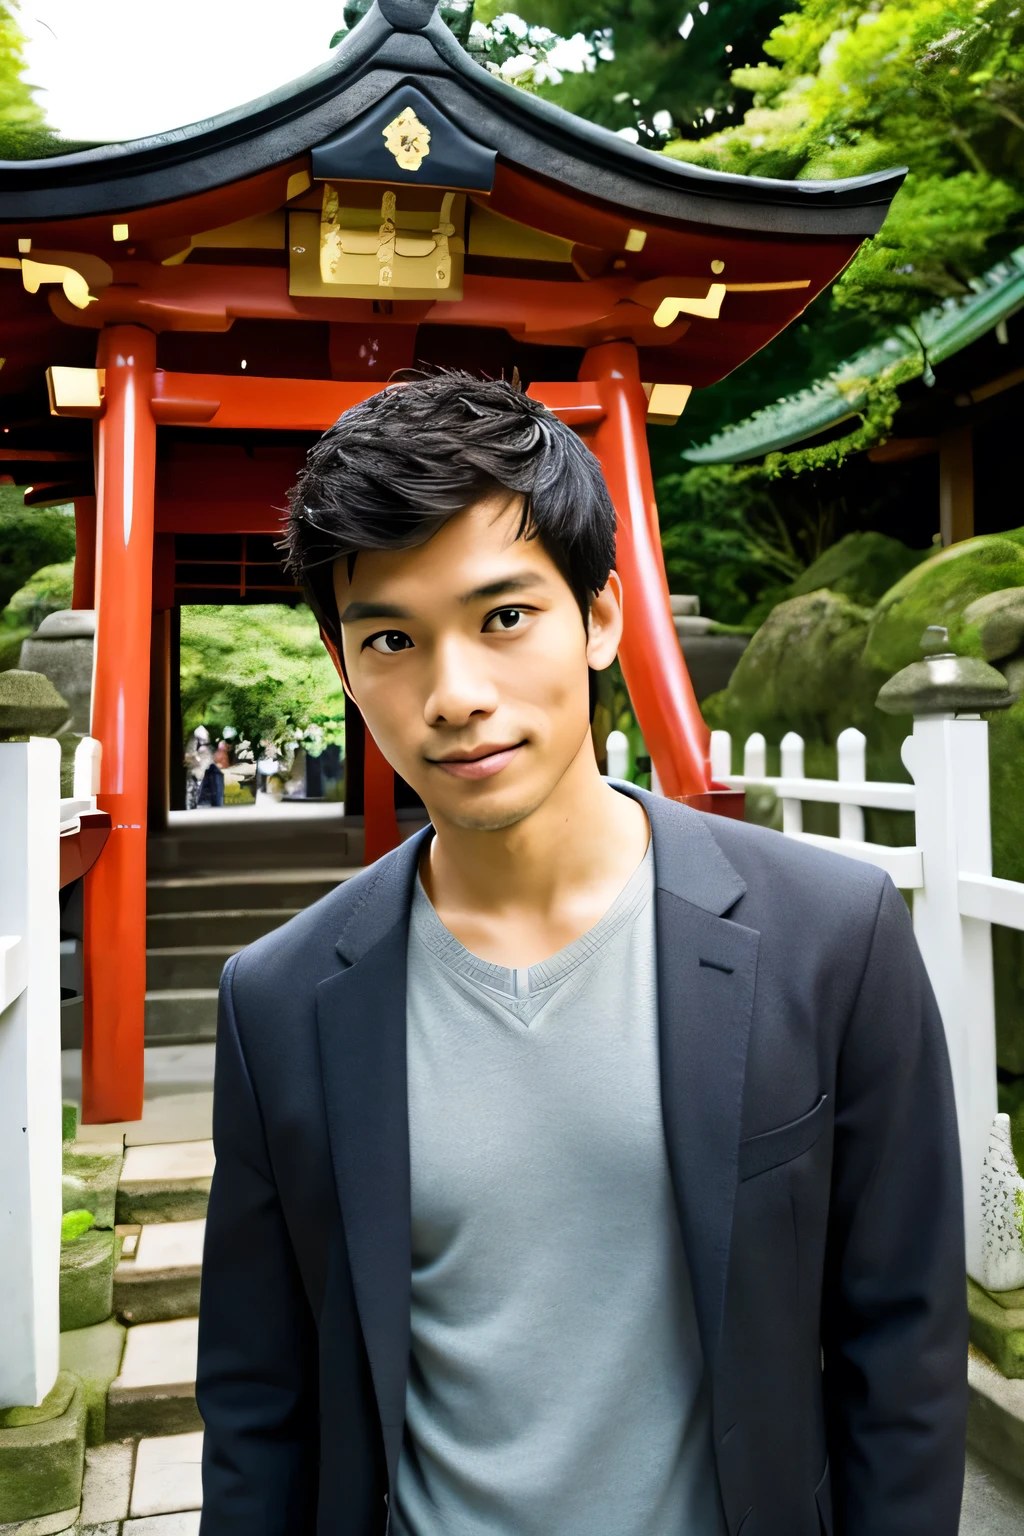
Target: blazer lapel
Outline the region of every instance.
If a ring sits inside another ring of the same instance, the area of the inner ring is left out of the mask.
[[[633,791],[649,815],[655,852],[661,1090],[667,1150],[704,1352],[709,1368],[713,1365],[721,1329],[736,1190],[743,1093],[760,934],[722,916],[745,894],[745,883],[726,858],[700,815],[678,804]]]
[[[392,1492],[402,1442],[410,1335],[410,1187],[406,1057],[406,957],[410,895],[423,836],[416,836],[363,877],[368,883],[339,941],[337,950],[349,967],[317,988],[319,1039],[330,1145],[356,1302],[377,1401]]]

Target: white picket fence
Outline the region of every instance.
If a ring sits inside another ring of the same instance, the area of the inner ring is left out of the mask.
[[[983,1283],[994,1283],[983,1245],[982,1174],[997,1109],[996,1058],[991,923],[1024,930],[1024,885],[992,876],[987,722],[977,717],[934,715],[916,718],[900,753],[914,783],[868,781],[865,769],[865,736],[851,728],[837,738],[838,779],[805,778],[803,739],[791,732],[780,742],[780,775],[767,775],[765,738],[758,732],[744,743],[742,775],[732,773],[732,741],[728,732],[712,732],[711,765],[714,779],[735,788],[769,785],[781,800],[784,835],[869,863],[885,871],[900,889],[912,892],[914,930],[940,1008],[952,1064],[963,1164],[969,1274]],[[914,812],[916,841],[909,847],[889,847],[865,841],[864,808]],[[839,806],[838,838],[803,832],[803,803],[830,803]]]
[[[0,743],[0,1192],[0,1408],[40,1404],[55,1382],[58,1369],[62,1135],[61,1119],[59,842],[62,826],[71,826],[83,811],[95,809],[100,744],[85,737],[76,751],[74,798],[60,800],[60,745],[53,739],[33,738],[23,742]]]

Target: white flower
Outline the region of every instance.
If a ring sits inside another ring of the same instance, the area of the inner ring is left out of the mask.
[[[534,81],[538,84],[549,83],[553,85],[558,85],[562,83],[564,77],[558,69],[554,68],[542,58],[537,64],[534,73]]]
[[[526,38],[529,30],[527,23],[515,13],[503,13],[495,19],[493,26],[502,28],[515,37],[521,39]]]
[[[533,71],[537,61],[530,55],[523,53],[504,61],[500,68],[500,75],[507,80],[515,80]]]
[[[687,13],[683,21],[678,28],[678,33],[685,41],[689,37],[694,25],[694,18],[692,13]]]
[[[593,70],[595,65],[593,44],[579,31],[569,39],[559,39],[547,53],[547,60],[550,65],[566,73],[579,73]]]
[[[487,45],[494,41],[492,30],[486,25],[478,21],[473,21],[470,28],[470,38],[475,42],[479,44]]]
[[[710,125],[713,121],[715,116],[715,110],[712,106],[705,109],[704,114],[703,113],[706,122]]]
[[[614,61],[616,56],[614,48],[606,44],[598,50],[597,56],[601,61],[608,62]]]
[[[625,127],[617,130],[617,135],[631,143],[637,144],[639,140],[639,135],[638,130],[634,127]]]
[[[652,117],[652,125],[656,132],[663,136],[667,136],[672,132],[673,124],[673,120],[671,112],[663,109],[654,113]]]
[[[536,45],[542,45],[554,41],[557,35],[545,26],[530,26],[528,34],[530,43]]]

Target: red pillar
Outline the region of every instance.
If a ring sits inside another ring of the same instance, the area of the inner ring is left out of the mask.
[[[73,578],[72,609],[93,609],[94,603],[96,536],[96,497],[76,497],[74,501],[76,536],[76,547]]]
[[[588,350],[579,375],[581,380],[598,382],[606,415],[588,443],[601,463],[617,514],[617,567],[624,591],[624,632],[618,656],[643,735],[666,797],[699,795],[710,789],[709,733],[701,715],[673,625],[646,436],[647,400],[640,380],[636,350],[631,342],[612,342]]]
[[[97,437],[97,484],[96,637],[92,732],[102,745],[100,808],[112,814],[112,832],[102,855],[85,879],[85,994],[82,1117],[86,1124],[141,1118],[143,1105],[146,903],[147,747],[154,523],[155,427],[151,406],[154,384],[156,336],[139,326],[111,326],[101,333],[97,365],[105,371],[105,399]]]
[[[395,787],[395,772],[382,753],[367,727],[365,731],[364,772],[364,863],[369,864],[398,846],[399,838],[396,811],[394,803]]]

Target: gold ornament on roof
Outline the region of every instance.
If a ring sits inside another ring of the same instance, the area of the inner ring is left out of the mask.
[[[395,158],[400,168],[412,171],[418,170],[424,159],[430,152],[430,130],[420,121],[411,107],[407,107],[382,130],[387,149]]]

